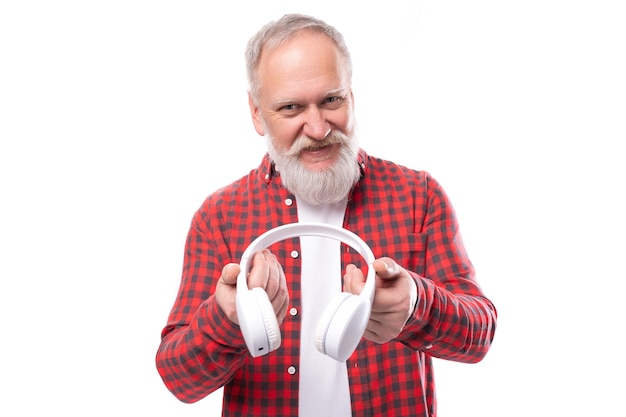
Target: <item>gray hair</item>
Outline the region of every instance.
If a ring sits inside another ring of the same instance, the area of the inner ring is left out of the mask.
[[[348,75],[351,79],[352,73],[352,64],[350,54],[344,40],[343,36],[337,29],[321,20],[310,16],[299,14],[287,14],[278,20],[270,22],[264,26],[249,40],[245,54],[247,74],[251,97],[256,101],[259,89],[259,81],[257,75],[257,71],[260,59],[263,51],[272,49],[279,46],[284,43],[297,33],[303,30],[309,30],[318,32],[326,35],[335,43],[344,59],[348,71]]]

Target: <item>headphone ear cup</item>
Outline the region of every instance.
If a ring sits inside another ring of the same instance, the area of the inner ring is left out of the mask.
[[[368,322],[371,310],[371,306],[367,298],[343,292],[333,300],[325,310],[318,324],[316,339],[316,346],[319,351],[337,360],[342,362],[347,360],[356,348],[364,332]]]
[[[249,290],[237,292],[236,301],[238,319],[240,328],[250,354],[254,357],[262,356],[277,349],[281,343],[281,338],[280,329],[271,303],[265,291],[261,288],[256,287]]]
[[[264,324],[269,346],[269,352],[273,351],[279,348],[281,344],[281,334],[279,325],[276,316],[276,314],[266,292],[260,289],[256,292],[262,294],[262,300],[258,300]]]
[[[326,340],[328,329],[335,314],[339,307],[351,294],[343,292],[334,298],[333,298],[329,304],[324,310],[318,322],[315,339],[315,345],[318,351],[324,354],[327,354],[326,347]]]

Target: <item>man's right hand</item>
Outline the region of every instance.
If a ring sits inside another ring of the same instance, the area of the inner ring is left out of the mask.
[[[279,324],[282,323],[285,317],[289,302],[289,296],[284,272],[275,255],[271,253],[268,249],[264,249],[253,256],[251,264],[252,266],[247,277],[248,288],[252,288],[259,287],[265,290],[276,314]],[[224,266],[221,276],[216,287],[215,296],[219,306],[229,319],[239,325],[236,308],[236,284],[240,269],[240,265],[231,263]]]

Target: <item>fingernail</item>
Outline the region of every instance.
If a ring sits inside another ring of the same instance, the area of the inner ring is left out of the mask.
[[[384,263],[386,271],[390,273],[394,272],[395,268],[395,265],[389,265],[387,262],[383,261],[382,262]]]

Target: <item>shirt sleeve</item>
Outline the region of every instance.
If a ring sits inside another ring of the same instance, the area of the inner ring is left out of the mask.
[[[229,381],[245,360],[247,352],[239,327],[228,319],[219,307],[213,294],[223,266],[222,261],[227,253],[226,245],[219,247],[220,240],[211,235],[199,211],[194,217],[186,242],[182,276],[179,291],[165,327],[162,332],[161,342],[156,355],[156,363],[157,369],[167,388],[181,401],[191,403],[199,400],[221,387]]]
[[[422,230],[427,239],[426,246],[425,277],[411,271],[417,285],[418,295],[414,313],[397,339],[415,350],[423,350],[435,357],[469,363],[479,362],[489,350],[495,331],[497,312],[491,301],[484,295],[475,278],[475,270],[469,259],[460,234],[459,227],[454,210],[444,190],[432,177],[427,176],[427,195],[428,207]]]

